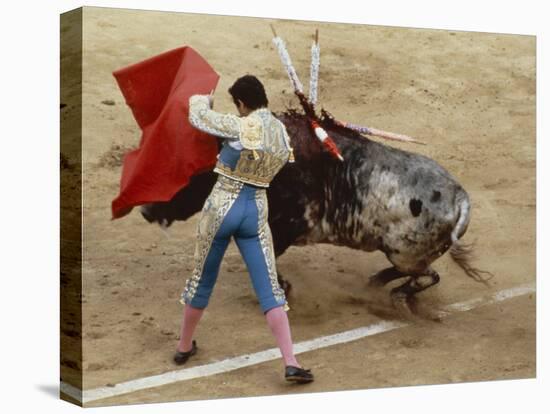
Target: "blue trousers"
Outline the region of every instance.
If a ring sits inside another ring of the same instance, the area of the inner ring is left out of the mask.
[[[196,308],[203,308],[207,306],[219,273],[221,262],[232,236],[246,264],[256,294],[264,313],[275,307],[287,305],[285,295],[278,282],[271,231],[268,222],[268,207],[266,189],[246,184],[220,175],[202,210],[198,226],[195,253],[195,264],[193,273],[187,282],[180,301]]]

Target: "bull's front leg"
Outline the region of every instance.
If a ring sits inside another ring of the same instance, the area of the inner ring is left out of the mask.
[[[395,307],[402,316],[410,320],[416,320],[415,312],[417,314],[416,303],[416,294],[438,283],[440,279],[439,273],[430,268],[420,274],[410,276],[409,280],[396,288],[392,289],[391,294],[392,301]],[[437,316],[428,315],[430,319],[439,320]]]

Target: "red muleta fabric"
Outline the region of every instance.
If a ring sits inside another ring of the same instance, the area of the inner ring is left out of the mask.
[[[181,189],[187,185],[192,176],[214,168],[218,151],[217,143],[215,138],[192,127],[188,121],[189,99],[192,94],[208,94],[216,87],[219,77],[209,64],[193,49],[186,46],[169,51],[113,72],[120,89],[142,132],[139,148],[124,155],[119,195],[112,202],[112,219],[120,218],[128,214],[134,206],[151,202],[168,201]]]

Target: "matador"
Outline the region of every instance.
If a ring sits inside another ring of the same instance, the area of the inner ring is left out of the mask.
[[[285,126],[268,109],[268,101],[263,84],[255,76],[247,75],[240,78],[228,89],[240,116],[212,111],[212,95],[193,95],[189,102],[189,120],[194,127],[224,140],[214,171],[219,174],[217,180],[201,211],[197,229],[193,271],[186,283],[180,301],[185,304],[180,339],[174,359],[177,364],[184,364],[198,349],[193,334],[206,307],[217,279],[222,259],[232,236],[246,264],[258,301],[283,357],[286,380],[301,383],[314,381],[312,371],[302,368],[295,358],[287,314],[288,306],[285,294],[278,282],[272,236],[268,221],[268,202],[266,190],[274,177],[287,162],[294,162],[293,152]]]

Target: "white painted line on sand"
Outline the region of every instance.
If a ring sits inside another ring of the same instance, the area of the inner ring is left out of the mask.
[[[512,298],[535,292],[535,283],[532,283],[523,285],[503,290],[487,296],[476,298],[471,300],[448,305],[440,312],[444,316],[448,315],[454,312],[462,312],[471,310],[480,306],[493,304]]]
[[[111,386],[82,391],[66,383],[61,383],[60,390],[67,395],[81,402],[85,403],[182,381],[204,377],[231,371],[277,359],[281,357],[278,348],[273,348],[255,353],[243,355],[207,364],[128,381]],[[339,344],[345,343],[410,325],[406,322],[396,321],[382,321],[371,325],[294,344],[295,353],[298,354]],[[524,285],[500,291],[491,295],[449,305],[439,313],[444,317],[456,312],[468,311],[481,306],[492,304],[516,297],[535,292],[535,283]]]

